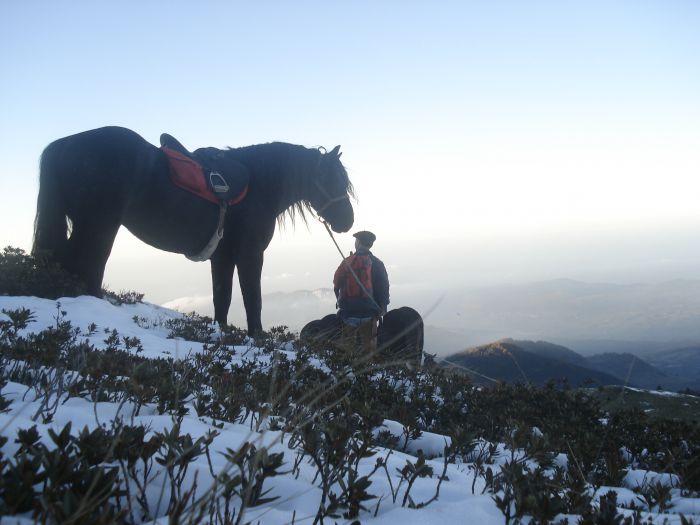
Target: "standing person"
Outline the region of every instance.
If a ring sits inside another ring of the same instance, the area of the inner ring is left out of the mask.
[[[369,251],[376,239],[375,235],[368,231],[361,231],[354,234],[355,240],[355,253],[344,259],[334,274],[334,289],[339,310],[338,314],[342,322],[342,341],[353,350],[359,337],[363,353],[375,353],[377,349],[377,327],[379,318],[386,313],[389,302],[389,283],[388,276],[384,263]]]

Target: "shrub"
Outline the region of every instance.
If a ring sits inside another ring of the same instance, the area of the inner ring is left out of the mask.
[[[0,255],[0,295],[23,296],[34,296],[54,299],[66,296],[77,296],[85,294],[87,290],[85,285],[81,280],[64,270],[56,263],[36,258],[19,248],[6,246]]]
[[[113,292],[104,287],[102,291],[104,298],[113,304],[119,306],[126,304],[135,304],[142,303],[145,294],[130,290],[126,291],[122,290],[118,292]]]
[[[212,318],[199,315],[195,311],[185,315],[181,318],[173,319],[166,321],[165,325],[170,331],[168,338],[181,338],[187,341],[206,343],[212,343],[213,337],[217,330]]]
[[[251,430],[279,430],[289,436],[289,447],[296,455],[291,473],[298,475],[303,461],[315,469],[314,485],[320,490],[315,522],[361,519],[382,503],[372,476],[387,476],[393,504],[421,508],[436,500],[449,463],[460,463],[475,475],[463,489],[488,491],[508,522],[551,523],[560,515],[581,515],[581,523],[640,524],[639,519],[620,514],[614,494],[592,502],[596,486],[618,486],[629,467],[675,474],[682,492],[699,487],[700,429],[678,421],[649,419],[641,412],[604,413],[595,399],[581,390],[501,384],[476,388],[467,378],[438,368],[414,370],[355,361],[324,346],[302,345],[282,326],[260,335],[257,350],[244,332],[227,326],[217,334],[210,319],[193,314],[169,325],[175,336],[203,340],[203,351],[180,360],[146,358],[138,350],[140,341],[106,329],[106,349],[96,350],[68,320],[57,305],[56,325],[32,335],[22,331],[34,318],[28,309],[8,310],[0,323],[0,412],[13,408],[1,392],[6,381],[25,384],[33,397],[45,400],[33,420],[50,421],[57,407],[71,396],[120,404],[135,417],[146,404],[150,413],[172,415],[176,425],[162,433],[118,423],[72,434],[70,427],[53,431],[50,448],[40,443],[35,429],[20,430],[15,441],[20,447],[14,458],[2,456],[4,437],[0,436],[0,514],[18,515],[34,511],[38,520],[76,523],[80,500],[92,502],[84,517],[91,523],[154,520],[166,510],[173,517],[196,504],[212,523],[245,523],[245,509],[272,502],[270,479],[287,467],[282,455],[248,443],[226,450],[227,469],[214,473],[208,448],[215,434],[196,439],[181,432],[180,423],[189,410],[222,429],[225,422],[250,425]],[[423,450],[399,469],[388,467],[389,450],[376,459],[375,469],[366,468],[380,445],[401,452],[427,431],[447,436],[442,476],[433,470],[431,459],[442,452]],[[150,471],[163,468],[167,479],[164,508],[148,506]],[[189,465],[204,454],[214,483],[205,494],[197,494]],[[644,494],[650,507],[660,511],[672,503],[670,487],[653,484]],[[437,487],[435,497],[425,502],[413,501],[412,488],[433,479]],[[400,422],[404,433],[377,432],[385,418]],[[251,352],[247,359],[233,359]]]

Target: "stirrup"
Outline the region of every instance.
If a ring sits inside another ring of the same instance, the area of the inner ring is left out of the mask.
[[[230,188],[223,176],[220,173],[212,171],[209,175],[209,181],[211,187],[215,193],[227,193],[230,189]]]

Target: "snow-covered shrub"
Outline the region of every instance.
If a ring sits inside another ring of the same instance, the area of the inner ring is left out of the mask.
[[[212,318],[199,315],[194,311],[179,318],[167,320],[164,325],[170,330],[168,338],[179,338],[188,341],[207,343],[213,342],[213,337],[217,330],[216,326]]]
[[[144,297],[143,293],[130,290],[122,290],[118,292],[113,292],[104,287],[102,291],[103,295],[103,298],[118,306],[125,305],[125,304],[130,305],[142,303]]]
[[[467,377],[440,368],[411,370],[346,355],[319,341],[304,346],[282,327],[260,335],[257,345],[241,331],[226,329],[212,337],[209,320],[196,319],[178,326],[187,337],[199,334],[202,340],[182,359],[159,357],[148,348],[147,339],[92,324],[85,333],[72,326],[59,304],[46,330],[26,331],[35,316],[28,310],[9,310],[0,316],[0,385],[7,380],[12,392],[0,388],[0,417],[15,417],[18,404],[29,405],[44,436],[34,440],[30,425],[0,437],[0,513],[11,516],[34,515],[37,521],[76,521],[74,503],[89,499],[85,517],[91,522],[149,522],[168,514],[173,521],[245,523],[258,506],[272,512],[278,493],[266,491],[277,483],[284,487],[300,476],[308,489],[306,518],[320,523],[341,520],[369,520],[383,507],[421,509],[459,492],[460,498],[479,497],[504,513],[507,522],[558,523],[572,515],[586,523],[634,523],[625,500],[598,497],[637,467],[674,479],[673,484],[640,488],[648,507],[658,511],[676,503],[681,492],[689,494],[697,477],[700,437],[696,426],[646,417],[643,413],[606,414],[587,392],[553,384],[544,388],[502,384],[476,389]],[[99,421],[97,428],[68,429],[46,423],[61,410],[89,406]],[[211,452],[211,443],[234,427],[246,437]],[[44,482],[52,484],[47,494],[69,502],[61,508],[48,506],[41,496]],[[65,465],[66,480],[53,470],[55,465]],[[94,494],[86,494],[85,481],[100,489]],[[190,435],[202,423],[208,432]],[[129,319],[123,330],[137,330]],[[60,459],[50,454],[53,449],[62,450]],[[51,427],[56,439],[45,435]]]

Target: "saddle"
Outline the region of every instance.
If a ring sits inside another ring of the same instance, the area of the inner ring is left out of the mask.
[[[189,260],[202,261],[209,259],[216,249],[224,233],[224,224],[227,207],[241,202],[247,194],[250,177],[249,171],[243,164],[227,157],[224,152],[215,148],[202,148],[190,153],[177,139],[165,133],[160,136],[161,149],[169,162],[171,181],[178,186],[219,206],[219,215],[217,227],[207,244],[197,254],[184,254]]]
[[[228,157],[223,151],[215,148],[202,148],[190,153],[176,138],[164,132],[160,137],[161,148],[169,162],[171,179],[174,184],[198,196],[216,204],[224,203],[230,205],[237,204],[243,200],[247,193],[250,176],[249,170],[241,163]]]

